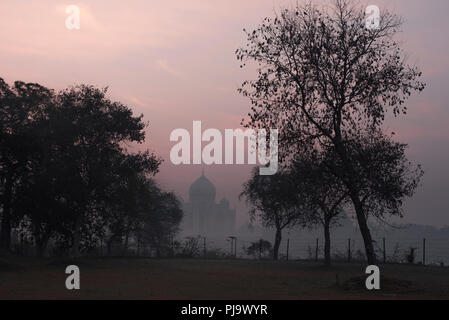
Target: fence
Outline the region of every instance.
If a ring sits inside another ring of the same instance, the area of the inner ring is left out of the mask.
[[[373,242],[377,258],[380,262],[387,263],[412,263],[428,265],[449,265],[449,238],[385,238],[374,239]],[[255,242],[257,247],[257,240],[234,237],[228,238],[201,238],[203,255],[212,252],[219,251],[223,256],[247,259],[268,258],[271,256],[266,252],[256,252],[252,255],[248,254],[247,249]],[[324,238],[310,238],[306,239],[284,238],[279,249],[279,259],[298,260],[320,260],[324,259]],[[364,245],[361,238],[333,238],[331,241],[331,258],[335,261],[343,261],[352,262],[365,260]],[[272,243],[271,239],[264,239]]]

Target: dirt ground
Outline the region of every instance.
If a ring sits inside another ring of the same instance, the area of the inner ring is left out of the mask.
[[[406,265],[381,265],[381,290],[373,292],[364,289],[365,273],[365,265],[341,263],[327,269],[319,263],[307,261],[207,260],[164,260],[125,258],[84,259],[76,262],[56,260],[41,260],[2,258],[0,262],[0,299],[262,299],[449,299],[449,268]],[[81,289],[69,291],[65,287],[65,267],[71,263],[79,265],[81,276]]]

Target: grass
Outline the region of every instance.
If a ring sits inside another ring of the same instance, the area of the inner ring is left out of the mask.
[[[406,265],[381,265],[381,290],[373,292],[364,289],[365,273],[365,265],[341,263],[327,268],[318,263],[309,261],[206,260],[191,260],[169,259],[165,260],[126,258],[112,258],[84,259],[77,262],[58,260],[45,260],[5,258],[0,261],[0,299],[422,299],[449,299],[449,268]],[[80,267],[81,277],[81,290],[70,291],[65,288],[65,268],[68,263],[74,263]]]

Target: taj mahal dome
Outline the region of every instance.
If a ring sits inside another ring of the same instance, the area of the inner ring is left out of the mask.
[[[203,236],[212,235],[228,235],[235,232],[235,228],[236,210],[231,208],[228,200],[224,198],[218,203],[216,203],[216,189],[214,185],[205,175],[203,169],[202,174],[197,180],[192,183],[189,189],[189,201],[184,204],[184,216],[181,225],[182,233],[185,235],[195,236],[199,235]]]

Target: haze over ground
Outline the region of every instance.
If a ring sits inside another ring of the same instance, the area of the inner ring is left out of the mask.
[[[51,88],[61,89],[73,84],[82,83],[93,84],[101,87],[108,86],[111,97],[131,106],[137,114],[142,112],[150,123],[147,146],[166,159],[156,179],[166,188],[174,190],[186,199],[189,185],[200,175],[202,166],[173,166],[168,157],[171,146],[169,135],[174,128],[185,128],[191,131],[193,120],[201,120],[204,128],[236,128],[249,109],[249,101],[238,94],[237,89],[242,81],[253,76],[240,68],[234,54],[235,49],[245,43],[243,28],[250,30],[266,16],[272,16],[275,9],[292,4],[292,1],[172,1],[168,3],[141,0],[128,2],[105,0],[75,1],[68,3],[55,0],[33,1],[2,0],[0,4],[0,57],[2,69],[0,76],[10,83],[16,80],[41,83]],[[437,226],[449,225],[449,198],[447,194],[449,187],[449,117],[447,81],[449,77],[449,39],[444,31],[449,29],[449,2],[445,0],[433,0],[426,2],[418,0],[376,1],[368,3],[388,8],[405,18],[404,31],[401,35],[409,60],[421,68],[427,87],[422,94],[413,96],[407,103],[409,115],[397,119],[389,118],[385,127],[396,132],[396,139],[408,143],[410,160],[422,162],[425,173],[421,186],[414,197],[406,203],[404,221]],[[249,176],[250,167],[233,165],[205,166],[206,176],[217,186],[217,200],[225,196],[237,207],[239,224],[247,220],[245,204],[238,201],[241,185]],[[70,4],[77,4],[81,10],[81,30],[68,30],[65,26],[65,8]]]

